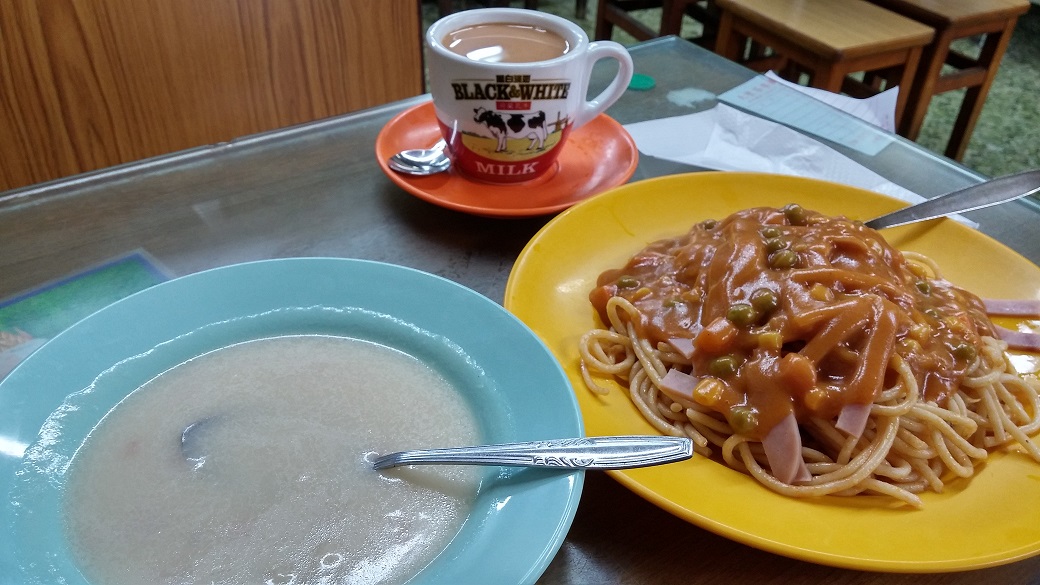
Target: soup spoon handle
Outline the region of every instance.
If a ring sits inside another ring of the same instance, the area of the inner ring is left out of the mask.
[[[881,229],[958,213],[971,211],[1017,199],[1040,191],[1040,170],[1031,170],[997,178],[928,200],[867,221],[865,225],[874,229]]]
[[[692,440],[685,437],[659,436],[608,436],[537,441],[453,448],[405,451],[388,454],[374,459],[373,466],[376,470],[405,465],[437,464],[444,465],[480,465],[532,467],[566,469],[597,469],[602,470],[652,466],[691,458],[693,454]]]

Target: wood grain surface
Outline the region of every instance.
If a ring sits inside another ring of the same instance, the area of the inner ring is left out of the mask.
[[[785,38],[796,40],[800,46],[806,47],[818,55],[832,57],[852,58],[925,44],[930,41],[934,33],[931,28],[861,0],[716,0],[722,12],[730,12],[747,21]]]
[[[0,191],[130,161],[340,114],[423,93],[423,83],[419,5],[411,0],[0,0]]]

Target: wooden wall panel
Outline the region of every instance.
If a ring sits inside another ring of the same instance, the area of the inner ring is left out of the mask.
[[[420,94],[423,87],[419,0],[0,0],[0,191],[99,168],[352,111]]]

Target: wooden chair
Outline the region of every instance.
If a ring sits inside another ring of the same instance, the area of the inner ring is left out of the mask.
[[[881,83],[868,86],[849,76],[854,73],[871,72],[874,80],[884,80],[885,88],[897,85],[901,88],[910,88],[924,46],[933,38],[934,31],[929,27],[861,0],[715,0],[720,12],[716,52],[730,59],[740,61],[759,71],[773,69],[790,80],[797,81],[801,75],[808,75],[808,85],[833,92],[844,92],[859,97],[881,91]],[[747,52],[749,41],[770,48],[768,56],[763,58]],[[907,91],[901,89],[896,106],[896,119],[900,120],[907,100]]]
[[[713,47],[715,43],[715,32],[718,20],[717,11],[714,5],[714,0],[599,0],[597,6],[594,37],[598,39],[610,39],[615,26],[622,29],[637,40],[642,41],[661,36],[680,35],[684,17],[690,17],[700,23],[703,31],[701,35],[690,40],[707,47]],[[630,12],[648,9],[661,9],[660,23],[657,29],[650,27],[641,20],[634,17]]]
[[[946,156],[958,160],[962,159],[1019,16],[1026,13],[1030,7],[1029,0],[869,0],[875,4],[930,26],[936,30],[935,39],[924,48],[921,63],[908,96],[907,111],[901,122],[899,133],[911,139],[917,139],[933,96],[951,90],[967,88],[945,150]],[[985,40],[977,57],[972,57],[950,48],[956,40],[985,34]]]
[[[0,191],[339,114],[423,93],[420,10],[415,0],[295,0],[283,2],[258,2],[251,0],[0,0]]]

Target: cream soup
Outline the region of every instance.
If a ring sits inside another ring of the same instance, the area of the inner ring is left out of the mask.
[[[326,336],[293,336],[254,341],[218,350],[180,365],[150,381],[117,405],[91,433],[72,460],[65,499],[66,529],[76,561],[89,581],[100,585],[154,583],[392,583],[407,580],[431,561],[459,530],[475,498],[480,476],[474,468],[439,466],[375,472],[364,459],[372,454],[412,448],[475,444],[480,438],[475,418],[461,397],[442,376],[409,355],[370,342]],[[193,460],[182,453],[181,430],[195,421],[205,421],[191,439]]]

